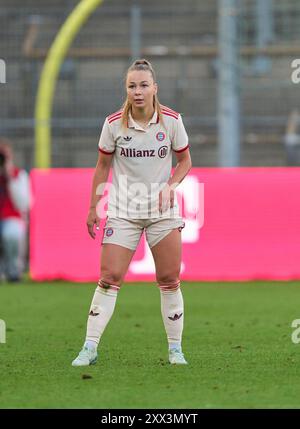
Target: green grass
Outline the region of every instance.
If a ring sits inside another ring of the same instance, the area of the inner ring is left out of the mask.
[[[183,347],[189,365],[182,367],[170,366],[167,362],[167,345],[161,317],[159,291],[154,284],[125,284],[120,291],[114,315],[107,328],[101,342],[99,362],[93,367],[73,368],[70,363],[76,356],[82,345],[85,334],[87,314],[95,285],[58,282],[38,284],[27,281],[20,285],[0,284],[0,318],[6,321],[7,329],[7,342],[0,345],[0,408],[249,408],[300,408],[300,344],[293,344],[291,340],[291,322],[300,317],[299,293],[300,282],[204,283],[183,283],[182,288],[185,300],[185,325]],[[92,378],[82,378],[87,374]]]

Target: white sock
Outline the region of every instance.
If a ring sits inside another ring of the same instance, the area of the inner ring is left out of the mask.
[[[104,331],[113,313],[115,306],[118,291],[120,287],[115,285],[111,285],[104,282],[100,280],[94,294],[91,305],[88,318],[87,327],[86,340],[85,345],[88,347],[97,346]]]
[[[183,328],[184,314],[184,308],[183,299],[180,287],[180,284],[173,287],[160,286],[161,294],[161,308],[162,316],[165,328],[167,335],[169,345],[169,349],[174,348],[181,348],[181,344]]]

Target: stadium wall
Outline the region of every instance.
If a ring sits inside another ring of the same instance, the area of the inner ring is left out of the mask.
[[[179,188],[179,202],[186,225],[182,232],[183,251],[181,280],[214,281],[243,281],[259,279],[270,280],[291,280],[300,278],[300,222],[300,168],[263,167],[259,168],[193,168]],[[101,230],[96,240],[92,241],[88,235],[86,227],[86,220],[93,169],[61,169],[39,170],[35,169],[30,172],[34,196],[30,219],[30,272],[32,279],[40,281],[58,279],[82,282],[87,281],[96,281],[99,277],[99,267],[100,245],[104,218],[101,223]],[[143,237],[127,274],[126,281],[155,281],[155,273],[151,254]]]

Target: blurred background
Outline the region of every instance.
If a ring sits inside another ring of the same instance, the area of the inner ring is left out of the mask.
[[[230,140],[231,128],[237,145],[230,165],[251,166],[273,166],[300,165],[300,140],[298,136],[300,86],[291,81],[292,68],[291,64],[299,52],[300,24],[300,0],[235,0],[236,7],[233,11],[235,29],[219,23],[225,1],[209,0],[151,0],[106,0],[90,17],[80,30],[70,48],[61,68],[53,102],[51,167],[94,167],[97,156],[97,142],[105,116],[118,109],[124,100],[124,75],[133,58],[145,57],[152,62],[156,70],[161,103],[181,112],[189,135],[194,166],[216,166],[227,165],[220,153],[218,131],[226,119],[220,107],[223,97],[232,98],[234,118],[225,133]],[[0,57],[6,61],[7,83],[0,86],[0,135],[11,138],[15,150],[17,163],[29,171],[34,165],[34,108],[40,74],[48,51],[58,31],[69,14],[79,2],[75,0],[0,0]],[[229,60],[227,71],[231,76],[227,93],[219,89],[222,69],[221,48]],[[230,64],[231,54],[236,62]]]
[[[15,215],[23,227],[20,235],[13,224],[5,235],[1,215],[8,203],[7,181],[3,180],[0,161],[0,321],[7,324],[7,346],[0,344],[1,408],[104,408],[197,409],[244,408],[299,408],[300,386],[299,358],[300,220],[300,167],[300,147],[300,0],[104,0],[79,30],[62,63],[54,92],[51,120],[51,170],[36,169],[35,108],[41,74],[48,53],[59,31],[80,0],[0,0],[0,135],[11,140],[17,165],[29,172],[33,195],[31,209]],[[101,346],[101,365],[87,370],[88,374],[74,374],[70,364],[76,355],[85,330],[87,306],[99,277],[99,253],[102,228],[93,242],[87,234],[86,223],[92,173],[98,157],[98,140],[105,117],[119,109],[125,99],[124,78],[130,63],[139,56],[149,59],[156,70],[160,102],[181,113],[189,136],[194,168],[183,182],[184,221],[181,275],[186,309],[184,345],[190,365],[187,372],[175,373],[166,366],[157,287],[142,282],[154,283],[155,267],[144,236],[124,280],[132,285],[121,292],[117,311]],[[20,281],[18,276],[1,273],[1,262],[7,254],[15,262],[19,242],[26,247],[26,275],[21,279],[27,293],[4,282]],[[6,65],[6,84],[1,75],[2,59]],[[41,138],[41,149],[46,152],[46,140]],[[299,72],[291,64],[299,58]],[[9,223],[12,210],[5,210]],[[228,169],[223,166],[252,167]]]

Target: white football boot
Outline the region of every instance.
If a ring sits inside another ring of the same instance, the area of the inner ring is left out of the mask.
[[[97,349],[91,348],[84,346],[75,360],[73,360],[72,365],[73,366],[87,366],[91,365],[96,364],[98,355],[97,354]]]
[[[189,363],[185,360],[185,359],[183,354],[180,349],[172,349],[170,350],[169,351],[169,360],[170,364],[174,364],[185,365]]]

